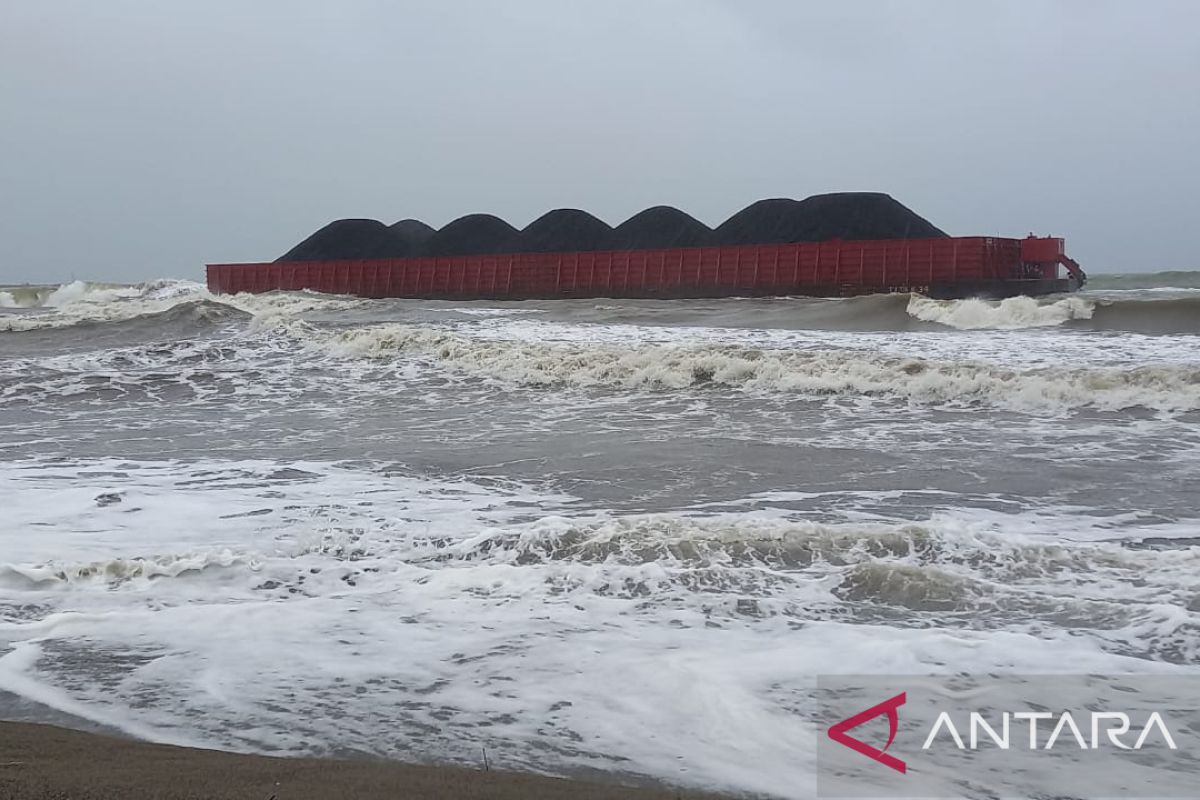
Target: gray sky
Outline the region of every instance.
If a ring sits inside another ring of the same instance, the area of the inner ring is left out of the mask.
[[[755,199],[842,190],[885,190],[952,234],[1023,235],[1031,231],[1067,236],[1069,252],[1094,271],[1199,267],[1200,101],[1200,3],[1189,0],[1000,2],[948,0],[801,2],[797,0],[327,0],[202,0],[0,0],[0,282],[201,277],[207,261],[271,260],[331,218],[363,216],[390,222],[413,215],[437,226],[467,212],[493,211],[521,227],[553,206],[582,207],[615,224],[648,205],[668,202],[713,225]]]

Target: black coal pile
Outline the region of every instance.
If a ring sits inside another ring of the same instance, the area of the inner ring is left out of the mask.
[[[397,222],[392,224],[389,229],[394,232],[405,237],[413,242],[422,243],[432,236],[436,231],[436,229],[422,221],[409,218]]]
[[[735,214],[715,229],[711,241],[718,245],[739,245],[755,243],[781,243],[791,241],[797,225],[799,201],[780,198],[758,201]]]
[[[418,220],[406,219],[387,227],[387,231],[377,244],[371,257],[380,258],[400,258],[415,257],[423,254],[425,242],[435,233],[435,229]]]
[[[707,226],[684,212],[669,206],[656,206],[639,213],[617,227],[610,238],[610,249],[621,250],[699,247],[709,243],[713,232]]]
[[[608,249],[613,230],[608,224],[586,212],[574,209],[556,209],[540,217],[521,231],[519,249],[524,252],[576,252]]]
[[[804,200],[774,199],[760,201],[735,214],[714,231],[680,210],[663,205],[641,212],[614,229],[585,211],[561,208],[544,215],[519,232],[504,220],[489,214],[473,214],[455,220],[437,231],[417,220],[405,219],[389,227],[375,220],[355,219],[338,220],[322,228],[278,260],[289,261],[479,255],[518,252],[553,252],[648,249],[718,245],[770,244],[838,239],[855,240],[945,237],[945,233],[888,195],[862,192],[815,195]]]
[[[737,213],[714,231],[713,243],[721,245],[767,244],[838,239],[859,240],[945,237],[945,233],[888,195],[880,193],[837,193],[812,196],[802,201],[786,199],[775,199],[759,201]]]
[[[313,234],[280,257],[278,261],[307,261],[370,258],[376,257],[388,238],[389,228],[381,222],[371,219],[342,219],[330,223]]]
[[[429,239],[436,233],[436,229],[422,221],[410,218],[399,221],[389,226],[389,230],[393,236],[401,237],[417,248],[422,248]]]
[[[519,232],[507,222],[495,216],[487,214],[473,214],[459,218],[439,230],[427,239],[424,245],[424,254],[430,256],[457,256],[492,254],[519,251]]]
[[[812,221],[807,242],[834,238],[857,240],[922,238],[943,238],[947,234],[887,194],[860,192],[815,195],[801,201],[802,214]]]

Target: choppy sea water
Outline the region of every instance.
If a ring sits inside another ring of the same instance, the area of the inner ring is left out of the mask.
[[[816,734],[809,701],[817,674],[1136,672],[1193,674],[1200,651],[1200,275],[1102,276],[1078,296],[937,302],[919,297],[476,303],[360,299],[300,293],[215,297],[193,282],[0,288],[0,691],[150,739],[255,752],[359,754],[477,765],[483,747],[500,767],[562,773],[593,769],[696,786],[791,797],[812,794]]]

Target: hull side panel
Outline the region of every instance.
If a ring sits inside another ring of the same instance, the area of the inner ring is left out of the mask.
[[[841,241],[732,247],[557,253],[524,253],[452,257],[208,265],[208,286],[215,293],[307,290],[378,298],[389,297],[460,300],[504,300],[574,298],[699,298],[790,295],[836,297],[887,292],[914,292],[945,299],[976,296],[999,297],[1067,291],[1072,288],[1053,271],[1031,274],[1021,261],[1021,241],[989,237],[870,241]]]

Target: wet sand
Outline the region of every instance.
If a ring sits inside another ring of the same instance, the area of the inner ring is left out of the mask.
[[[634,788],[495,771],[376,762],[273,758],[158,745],[37,724],[0,721],[0,798],[7,800],[273,800],[325,800],[333,798],[421,800],[439,798],[536,800],[540,798],[569,798],[579,800],[702,798],[666,788]]]

